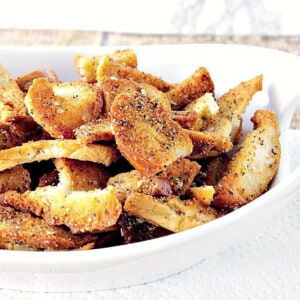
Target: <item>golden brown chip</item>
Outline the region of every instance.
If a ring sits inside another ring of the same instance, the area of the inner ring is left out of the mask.
[[[259,75],[249,80],[241,82],[235,87],[231,89],[217,100],[217,103],[219,107],[219,111],[214,118],[208,119],[204,131],[211,132],[218,136],[218,139],[222,141],[225,147],[224,152],[231,150],[226,148],[229,143],[237,143],[242,135],[242,130],[241,125],[242,119],[242,115],[245,111],[254,94],[262,89],[262,84],[263,76]]]
[[[172,111],[172,114],[173,120],[177,122],[181,127],[185,129],[196,130],[202,126],[201,117],[200,119],[196,111]]]
[[[99,83],[103,81],[103,77],[123,78],[132,80],[139,83],[145,83],[151,85],[155,87],[162,92],[166,92],[170,90],[173,86],[173,85],[158,77],[152,74],[140,71],[125,64],[111,59],[107,56],[103,56],[100,60],[97,69],[97,80]]]
[[[28,110],[33,119],[47,131],[53,138],[73,138],[74,136],[73,130],[85,123],[96,120],[99,116],[101,112],[103,102],[99,89],[93,86],[83,82],[67,82],[55,84],[50,83],[48,79],[44,78],[38,78],[33,81],[25,98],[25,103]]]
[[[0,121],[0,150],[9,148],[20,145],[26,140],[26,132],[22,126],[20,126],[16,125],[10,122],[6,122]]]
[[[125,210],[129,213],[145,220],[155,225],[160,226],[174,232],[178,232],[204,224],[217,218],[217,213],[213,208],[201,205],[203,204],[195,198],[191,200],[180,200],[179,197],[174,196],[157,198],[150,195],[146,195],[141,193],[132,193],[127,199],[124,206]]]
[[[10,169],[5,170],[0,172],[0,193],[3,193],[9,190],[14,190],[21,193],[26,191],[26,190],[30,189],[31,182],[30,173],[24,167],[20,165],[21,166],[16,166]]]
[[[128,172],[120,173],[112,177],[110,177],[107,184],[113,186],[117,195],[119,201],[123,204],[127,198],[132,192],[136,191],[137,185],[138,183],[142,178],[141,174],[137,171],[133,170]]]
[[[205,93],[205,94],[188,104],[183,108],[185,112],[192,112],[197,114],[198,118],[197,122],[190,128],[186,128],[197,131],[203,130],[202,129],[205,123],[208,119],[212,119],[217,113],[219,111],[219,107],[212,93]]]
[[[37,186],[39,187],[43,187],[51,185],[51,186],[55,186],[59,183],[59,179],[58,172],[57,170],[53,170],[47,173],[45,173],[38,179],[38,183]]]
[[[180,158],[174,162],[167,167],[166,170],[158,175],[159,177],[167,179],[173,191],[173,193],[179,196],[184,195],[187,190],[194,180],[195,176],[199,173],[201,166],[195,161],[191,161],[184,158]]]
[[[144,83],[136,82],[131,79],[110,77],[108,76],[103,76],[100,83],[103,91],[104,97],[104,104],[103,113],[107,115],[109,114],[110,108],[116,96],[121,93],[141,92],[142,93],[155,98],[161,102],[161,103],[166,109],[171,110],[171,104],[166,94],[161,91],[154,86]]]
[[[48,73],[44,70],[36,70],[16,78],[16,81],[19,87],[23,92],[27,93],[28,90],[34,79],[41,78],[46,78],[50,81],[49,82],[55,83],[59,83],[59,79],[53,69],[49,72]]]
[[[110,175],[104,168],[104,167],[98,164],[86,161],[82,161],[64,158],[58,158],[54,160],[55,166],[59,173],[59,178],[60,184],[64,186],[68,190],[75,190],[79,191],[82,190],[86,191],[91,190],[98,188],[105,188]]]
[[[167,166],[179,158],[189,155],[192,151],[192,143],[188,136],[179,125],[179,124],[172,120],[171,112],[166,110],[159,101],[141,93],[132,93],[128,94],[121,94],[116,97],[111,108],[111,118],[116,141],[118,148],[122,154],[132,165],[136,169],[148,175],[155,174],[163,170]]]
[[[184,129],[185,133],[188,135],[192,142],[193,146],[193,151],[188,157],[192,159],[199,159],[204,157],[215,156],[227,150],[230,150],[232,145],[230,142],[224,143],[224,141],[220,139],[218,135],[217,134],[199,131],[189,130]]]
[[[26,107],[24,103],[24,97],[23,93],[16,82],[12,77],[10,73],[1,65],[0,66],[0,134],[0,149],[6,149],[18,145],[22,144],[26,139],[26,130],[31,126],[33,122],[29,115],[28,115]]]
[[[81,142],[83,144],[88,144],[101,141],[113,141],[114,139],[114,135],[112,131],[112,127],[110,119],[106,118],[100,118],[95,121],[84,124],[74,130],[74,134],[75,134],[77,140]]]
[[[259,196],[267,189],[270,182],[276,173],[280,160],[281,150],[279,138],[280,134],[279,126],[275,115],[272,111],[262,110],[258,110],[254,115],[252,119],[254,126],[254,130],[248,133],[243,141],[239,146],[228,166],[228,170],[216,186],[216,192],[213,203],[216,207],[227,210],[237,208],[253,200]]]
[[[30,213],[21,212],[17,211],[11,207],[5,207],[0,205],[0,249],[21,250],[64,250],[75,249],[83,246],[88,243],[94,242],[96,240],[96,236],[86,234],[74,235],[69,230],[62,227],[48,225],[43,219],[32,216]]]
[[[90,83],[97,83],[96,75],[97,67],[100,59],[103,55],[91,56],[91,57],[83,55],[75,55],[73,59],[74,65],[78,75],[81,80]],[[135,52],[131,49],[125,49],[123,50],[116,50],[114,53],[105,55],[111,59],[121,62],[133,68],[137,68],[137,57]]]
[[[29,142],[16,147],[11,148],[0,151],[0,171],[11,168],[17,165],[56,158],[60,158],[62,157],[87,161],[109,165],[113,162],[118,160],[119,156],[118,150],[113,147],[95,144],[83,145],[79,142],[75,140],[41,140],[39,141]]]
[[[0,121],[7,121],[11,118],[18,117],[24,117],[24,118],[28,116],[26,108],[24,104],[24,97],[23,93],[9,72],[0,64],[0,110],[1,112],[0,117]]]
[[[206,93],[214,93],[214,84],[208,71],[205,67],[200,67],[189,77],[180,83],[176,85],[173,89],[169,90],[167,94],[174,108],[179,108],[184,106],[192,102]]]
[[[87,191],[68,191],[60,186],[47,186],[45,187],[39,187],[33,191],[27,191],[21,194],[14,191],[9,191],[0,195],[0,204],[7,206],[11,206],[19,210],[26,212],[31,212],[37,216],[43,217],[49,225],[66,225],[73,233],[92,232],[96,232],[105,230],[111,226],[115,225],[121,213],[121,205],[117,198],[114,188],[110,186],[102,190],[98,189]]]
[[[96,83],[96,72],[97,66],[101,56],[99,55],[88,57],[90,56],[82,55],[75,55],[73,58],[73,62],[77,73],[81,81],[89,83]]]

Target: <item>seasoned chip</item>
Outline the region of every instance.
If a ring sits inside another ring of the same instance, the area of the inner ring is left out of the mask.
[[[75,55],[73,59],[74,65],[76,69],[77,73],[82,81],[89,83],[97,83],[96,74],[97,68],[99,61],[103,55],[91,56],[91,57],[83,55]],[[104,55],[109,58],[123,63],[133,68],[137,68],[137,57],[135,52],[131,49],[126,49],[122,50],[117,50],[111,54]]]
[[[16,125],[11,122],[8,122],[0,121],[0,150],[9,148],[20,145],[26,140],[26,131],[25,131],[23,126]]]
[[[225,145],[223,140],[221,140],[217,134],[199,131],[192,130],[188,130],[184,129],[185,133],[188,135],[192,142],[193,146],[193,151],[188,157],[192,159],[199,159],[204,157],[215,156],[225,151],[225,149],[230,149],[232,144],[228,141]]]
[[[107,115],[109,114],[110,108],[114,100],[117,95],[123,93],[140,92],[149,96],[155,98],[160,101],[160,102],[166,109],[171,110],[171,105],[170,101],[166,95],[166,94],[161,91],[154,86],[149,84],[137,82],[131,79],[123,78],[119,78],[104,76],[100,78],[101,89],[102,88],[104,96],[104,104],[103,113]]]
[[[177,232],[201,225],[217,218],[217,213],[213,208],[201,205],[203,204],[195,198],[191,200],[181,200],[175,196],[157,198],[150,195],[146,195],[141,193],[133,193],[126,200],[124,208],[129,213],[145,220],[153,224],[167,229],[173,232]]]
[[[79,142],[75,140],[41,140],[39,141],[24,143],[23,145],[0,151],[0,171],[11,168],[17,165],[37,161],[48,160],[54,158],[60,158],[62,157],[87,161],[109,165],[120,157],[118,150],[111,146],[97,145],[95,144],[83,145]]]
[[[14,190],[20,192],[24,192],[30,188],[31,181],[30,174],[23,166],[15,166],[15,167],[0,172],[0,193],[3,193],[9,190]]]
[[[21,250],[66,250],[75,249],[96,241],[96,236],[89,234],[74,235],[69,230],[62,227],[48,225],[43,219],[32,216],[30,213],[22,212],[17,211],[11,207],[5,207],[0,205],[0,249]]]
[[[280,135],[280,129],[275,115],[272,111],[264,110],[258,110],[254,115],[252,119],[254,126],[254,130],[248,133],[243,141],[239,146],[228,166],[228,170],[216,186],[216,192],[213,203],[217,207],[223,209],[234,209],[246,204],[256,198],[266,190],[270,182],[276,173],[279,163],[281,152],[279,137]]]
[[[263,76],[259,75],[249,80],[241,82],[235,87],[231,89],[217,100],[217,103],[219,107],[219,111],[214,118],[208,119],[204,130],[208,132],[212,132],[218,136],[220,140],[223,140],[225,148],[224,147],[224,152],[228,152],[230,149],[227,148],[228,143],[237,143],[239,139],[242,135],[241,127],[242,115],[245,111],[254,94],[262,89],[262,84]]]
[[[21,194],[14,191],[9,191],[0,195],[0,202],[2,205],[11,206],[19,210],[26,212],[31,212],[37,216],[43,217],[49,225],[67,225],[73,233],[88,232],[96,232],[105,230],[113,225],[115,225],[121,213],[121,205],[117,198],[114,188],[110,186],[102,190],[98,189],[87,191],[68,191],[60,186],[47,186],[45,187],[39,187],[33,191],[27,191]]]
[[[24,104],[24,97],[23,93],[9,72],[0,64],[0,110],[1,112],[0,117],[0,121],[7,121],[11,118],[18,117],[25,117],[23,118],[29,117],[26,108]]]
[[[0,64],[0,131],[0,149],[6,149],[18,145],[22,144],[26,139],[26,130],[31,126],[33,122],[29,115],[28,115],[26,107],[24,103],[24,97],[23,93],[9,72]]]
[[[81,81],[89,83],[95,83],[97,82],[96,77],[96,72],[97,66],[101,56],[100,55],[94,56],[88,57],[90,56],[80,55],[75,55],[73,59],[74,65],[78,75]]]
[[[195,161],[191,161],[184,158],[180,158],[174,162],[167,167],[166,170],[158,175],[159,177],[167,179],[174,193],[179,196],[184,195],[187,190],[194,180],[195,176],[199,173],[201,166]]]
[[[121,78],[130,79],[136,82],[149,84],[154,86],[159,90],[165,92],[169,91],[173,86],[173,85],[158,77],[152,74],[140,71],[136,69],[124,64],[121,62],[115,61],[107,56],[103,56],[100,60],[97,69],[97,81],[102,83],[102,78],[105,77]]]
[[[29,73],[23,75],[15,79],[20,89],[25,93],[27,93],[29,88],[33,82],[34,79],[41,78],[46,78],[50,81],[49,82],[55,83],[59,83],[59,80],[54,70],[49,71],[51,72],[47,72],[44,70],[36,70]]]
[[[148,175],[157,173],[163,170],[168,165],[180,157],[184,157],[188,155],[192,152],[192,144],[188,136],[179,125],[179,124],[172,120],[171,112],[166,110],[159,101],[141,93],[120,94],[116,97],[111,108],[111,115],[114,134],[118,148],[124,157],[132,164],[134,168]]]
[[[172,114],[173,120],[177,122],[181,127],[185,129],[195,130],[199,131],[198,130],[202,125],[201,119],[195,111],[172,111]]]
[[[176,85],[173,89],[169,90],[167,94],[174,108],[179,108],[184,106],[192,102],[206,93],[214,93],[214,84],[208,71],[205,67],[200,67],[189,77],[180,83]]]
[[[86,161],[81,161],[72,159],[62,158],[58,158],[54,160],[55,166],[59,173],[59,178],[60,184],[64,186],[67,190],[75,190],[79,191],[82,190],[86,191],[91,190],[98,188],[105,188],[110,175],[104,168],[104,167],[98,164]]]
[[[108,118],[100,118],[95,121],[84,124],[74,130],[74,134],[75,134],[77,140],[84,144],[88,144],[101,141],[113,141],[114,139],[114,135],[112,131],[112,127],[111,122]]]
[[[96,86],[93,86],[83,82],[67,82],[55,84],[50,83],[46,78],[38,78],[33,81],[25,98],[25,103],[28,110],[33,119],[47,131],[53,138],[73,138],[74,136],[73,130],[83,124],[97,119],[101,113],[102,105],[102,99],[100,91]]]
[[[184,111],[196,113],[196,114],[198,118],[196,123],[190,128],[186,128],[198,131],[202,130],[204,124],[207,119],[211,119],[212,118],[216,115],[219,110],[219,107],[212,93],[205,93],[204,95],[198,98],[184,107]]]
[[[136,191],[138,182],[142,179],[141,175],[138,171],[134,170],[133,170],[128,172],[120,173],[112,177],[110,177],[107,184],[113,186],[117,195],[119,201],[123,204],[128,196],[133,192]]]

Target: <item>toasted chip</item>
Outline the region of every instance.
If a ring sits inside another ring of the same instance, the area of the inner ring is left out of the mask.
[[[107,115],[109,114],[110,108],[116,96],[121,93],[140,92],[155,98],[161,102],[161,103],[166,109],[171,110],[171,105],[169,100],[165,93],[161,91],[154,86],[144,83],[136,82],[131,79],[123,78],[119,78],[104,76],[100,78],[100,82],[104,95],[104,104],[103,113]]]
[[[95,121],[84,124],[74,130],[75,135],[77,140],[84,144],[88,144],[101,141],[113,141],[114,139],[114,135],[112,131],[112,127],[110,119],[106,118],[100,118]]]
[[[179,124],[172,120],[171,112],[166,110],[159,101],[141,93],[133,93],[127,94],[123,93],[116,97],[111,108],[111,114],[113,129],[118,148],[122,154],[132,165],[136,169],[148,175],[157,173],[163,170],[168,165],[180,157],[184,157],[188,155],[192,152],[192,144],[188,136],[179,125]]]
[[[50,81],[49,82],[55,83],[59,83],[59,80],[54,70],[47,72],[44,70],[36,70],[29,73],[23,75],[15,79],[19,87],[23,92],[27,93],[29,88],[33,82],[34,79],[41,78],[46,78]]]
[[[96,77],[96,72],[97,66],[101,56],[99,55],[90,57],[85,55],[75,55],[73,58],[74,65],[77,73],[81,81],[89,83],[95,83],[97,82]]]
[[[73,233],[88,232],[95,232],[102,231],[116,224],[121,212],[121,205],[117,198],[114,188],[110,186],[102,190],[98,189],[87,191],[68,191],[60,186],[47,186],[45,187],[39,187],[33,191],[27,191],[21,194],[14,191],[9,191],[0,195],[0,202],[2,205],[11,206],[19,210],[27,212],[31,212],[36,215],[42,217],[51,225],[67,225]]]
[[[19,192],[23,192],[30,188],[31,181],[30,174],[23,166],[15,166],[15,167],[0,172],[0,193],[3,193],[9,190],[14,190]]]
[[[173,195],[172,190],[170,183],[167,179],[168,178],[157,176],[158,175],[155,175],[151,176],[144,176],[137,184],[137,186],[135,190],[136,192],[154,196],[155,197],[165,197]]]
[[[0,64],[0,109],[1,113],[0,116],[0,121],[7,122],[10,118],[19,117],[24,117],[24,118],[28,117],[27,111],[24,102],[24,97],[23,93],[20,89],[16,82],[12,77],[10,73]]]
[[[141,174],[137,171],[136,170],[132,170],[132,171],[120,173],[112,177],[110,177],[107,184],[113,186],[117,195],[119,201],[123,204],[127,198],[132,192],[136,191],[138,182],[142,179],[142,178]]]
[[[24,97],[23,93],[9,72],[1,65],[0,66],[0,134],[0,149],[6,149],[18,145],[22,144],[26,139],[26,130],[31,126],[33,122],[29,115],[28,115],[26,107],[24,103]]]
[[[83,55],[75,55],[73,59],[74,65],[79,76],[81,80],[89,83],[93,83],[97,82],[96,76],[96,72],[98,64],[100,59],[103,55],[91,56],[91,57]],[[104,55],[109,58],[123,63],[133,68],[137,68],[137,57],[135,52],[131,49],[125,49],[123,50],[117,50],[113,53]]]
[[[133,193],[126,200],[124,207],[127,212],[158,226],[165,228],[173,232],[177,232],[201,225],[213,220],[217,217],[217,213],[213,208],[204,206],[195,198],[191,200],[180,200],[179,197],[174,196],[157,198],[150,195],[146,195],[141,193]]]
[[[214,118],[208,119],[204,130],[208,132],[212,132],[217,135],[219,139],[223,141],[224,146],[224,152],[228,152],[232,147],[232,145],[228,150],[227,145],[234,142],[237,143],[242,135],[241,120],[242,122],[242,115],[245,111],[254,94],[262,89],[262,84],[263,76],[259,75],[249,80],[242,82],[217,99],[217,103],[219,107],[219,111]]]
[[[279,142],[280,130],[275,114],[271,111],[265,110],[258,110],[254,115],[252,119],[254,126],[254,130],[248,133],[243,141],[239,146],[228,166],[228,170],[216,186],[216,192],[213,203],[216,207],[224,209],[232,209],[237,208],[253,200],[262,194],[267,188],[270,182],[276,173],[279,163],[281,153],[280,140]]]
[[[185,133],[188,135],[192,142],[193,146],[193,151],[188,157],[192,159],[199,159],[205,157],[215,156],[227,150],[229,151],[230,150],[232,145],[231,143],[226,141],[224,142],[217,134],[213,133],[203,132],[202,131],[188,130],[184,129]]]
[[[48,225],[43,219],[32,216],[30,213],[21,212],[17,211],[11,207],[5,207],[0,205],[0,249],[21,250],[64,250],[75,249],[83,246],[88,243],[94,242],[97,237],[90,234],[73,235],[68,229],[61,227]]]
[[[97,119],[101,113],[102,105],[102,98],[98,88],[83,82],[67,82],[56,84],[52,84],[45,78],[39,78],[34,80],[34,81],[25,97],[25,103],[29,112],[33,119],[47,131],[53,138],[73,138],[74,136],[73,130],[83,124]]]
[[[184,107],[184,111],[196,113],[197,117],[197,122],[194,123],[192,127],[186,129],[188,129],[198,131],[202,130],[204,124],[207,119],[211,119],[212,118],[216,115],[219,110],[219,107],[212,93],[205,93],[204,95],[198,98]]]
[[[20,145],[26,140],[26,134],[25,129],[20,126],[14,124],[10,122],[6,122],[0,121],[0,150],[9,148]]]
[[[47,160],[55,158],[60,158],[62,157],[87,161],[109,165],[113,162],[118,160],[119,156],[118,150],[113,147],[95,144],[83,145],[79,142],[75,140],[41,140],[39,141],[29,142],[13,148],[2,150],[0,152],[0,171],[11,168],[17,165],[38,161]]]
[[[206,93],[214,93],[214,84],[208,71],[205,67],[200,67],[189,77],[180,83],[176,85],[173,89],[169,90],[167,94],[171,102],[173,107],[177,109],[186,105],[192,102]]]
[[[49,172],[45,173],[38,179],[38,183],[37,185],[38,187],[42,187],[52,185],[50,186],[55,186],[59,183],[59,179],[58,172],[56,169]]]
[[[195,176],[199,173],[201,166],[195,161],[191,161],[184,158],[180,158],[174,162],[167,167],[166,170],[159,174],[158,176],[167,179],[173,191],[173,193],[179,196],[184,195],[187,190],[194,180]]]
[[[75,190],[79,191],[82,190],[86,191],[91,190],[98,188],[105,188],[110,175],[104,168],[104,167],[98,164],[86,161],[81,161],[72,159],[62,158],[58,158],[54,160],[55,166],[59,173],[59,178],[60,184],[64,186],[67,190]]]
[[[169,91],[173,86],[173,85],[158,77],[152,74],[140,71],[136,69],[122,63],[109,58],[108,56],[103,56],[100,60],[97,69],[97,81],[102,83],[103,77],[121,78],[130,79],[136,82],[149,84],[155,87],[159,90],[165,92]]]
[[[187,129],[194,130],[198,130],[202,125],[201,119],[195,111],[172,111],[172,114],[173,120],[177,122],[182,128]]]

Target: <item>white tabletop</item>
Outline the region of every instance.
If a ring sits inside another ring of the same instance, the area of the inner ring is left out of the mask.
[[[250,1],[246,0],[216,0],[212,1],[204,0],[141,0],[87,0],[83,1],[75,0],[70,1],[62,0],[43,1],[39,2],[35,0],[11,0],[5,2],[5,6],[0,9],[0,28],[61,29],[88,29],[111,32],[167,34],[200,34],[233,35],[270,35],[274,36],[287,35],[300,35],[300,24],[298,11],[295,7],[295,0],[254,0]]]
[[[300,194],[300,190],[291,196],[286,207],[267,221],[264,226],[256,229],[256,235],[250,237],[248,241],[225,250],[204,260],[182,272],[161,280],[137,286],[105,291],[93,291],[81,293],[55,293],[27,292],[8,290],[0,290],[0,299],[41,299],[45,300],[56,299],[164,299],[270,299],[287,299],[292,300],[300,299]],[[291,156],[294,168],[300,165],[300,130],[290,130]],[[16,290],[19,285],[16,281]]]

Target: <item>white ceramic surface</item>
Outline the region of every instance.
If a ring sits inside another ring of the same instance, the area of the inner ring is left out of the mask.
[[[290,173],[289,169],[288,144],[287,134],[292,111],[299,103],[298,79],[300,74],[300,57],[273,50],[246,46],[222,45],[180,45],[176,46],[153,46],[133,47],[138,55],[140,69],[153,73],[173,82],[179,81],[190,75],[200,65],[207,66],[215,83],[217,97],[240,82],[260,73],[264,75],[264,90],[255,96],[244,117],[246,130],[252,128],[249,118],[256,108],[270,108],[275,110],[279,118],[282,132],[282,159],[280,169],[271,189],[258,199],[238,210],[219,219],[199,227],[158,239],[129,245],[88,251],[56,252],[46,252],[0,251],[0,288],[42,291],[81,291],[109,289],[153,281],[178,272],[189,267],[202,259],[218,252],[233,244],[240,243],[284,205],[289,196],[300,187],[300,167]],[[22,48],[6,47],[0,49],[0,62],[16,76],[37,68],[55,69],[62,80],[76,79],[76,75],[72,63],[72,56],[79,53],[88,54],[96,54],[110,52],[113,48],[59,48],[55,47],[33,48]]]

